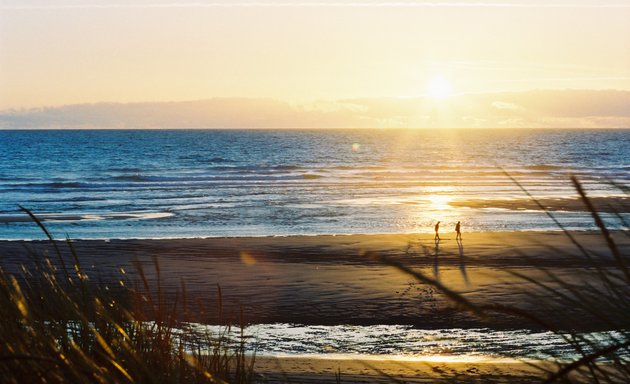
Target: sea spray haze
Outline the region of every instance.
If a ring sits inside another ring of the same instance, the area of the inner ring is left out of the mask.
[[[300,130],[10,130],[0,131],[0,239],[38,239],[43,235],[17,210],[20,203],[37,212],[54,234],[72,233],[73,238],[146,238],[365,233],[403,233],[431,231],[433,222],[440,219],[446,229],[461,219],[464,231],[558,230],[497,167],[504,168],[556,214],[568,229],[594,229],[569,182],[569,174],[576,174],[603,211],[610,205],[628,204],[623,195],[610,182],[627,183],[630,178],[630,132],[626,130]],[[614,228],[618,222],[604,212],[603,217]]]

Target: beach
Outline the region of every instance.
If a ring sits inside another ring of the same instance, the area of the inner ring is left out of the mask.
[[[515,271],[545,282],[545,269],[570,282],[589,278],[587,267],[595,263],[603,267],[614,267],[614,260],[608,253],[605,243],[598,232],[574,232],[573,237],[587,249],[602,256],[588,263],[563,232],[498,232],[493,233],[465,233],[462,243],[455,242],[454,234],[443,234],[437,246],[432,236],[424,234],[321,236],[138,240],[104,240],[72,241],[83,269],[92,281],[108,282],[114,286],[121,280],[138,282],[137,263],[142,265],[144,274],[153,288],[157,287],[158,274],[155,265],[159,265],[159,287],[169,298],[185,290],[191,316],[205,323],[239,322],[241,308],[246,323],[346,324],[362,325],[385,324],[405,324],[423,328],[477,327],[510,328],[536,328],[535,324],[504,316],[480,319],[457,309],[434,287],[419,283],[411,276],[383,262],[391,261],[411,268],[457,292],[474,302],[514,305],[553,316],[557,308],[540,308],[532,296],[539,288],[510,274]],[[0,241],[1,266],[8,272],[17,272],[20,264],[28,265],[38,259],[28,254],[50,254],[53,262],[57,262],[50,241]],[[627,251],[630,241],[626,233],[618,232],[613,235],[623,253]],[[595,326],[586,320],[571,319],[570,327],[588,329]],[[72,263],[67,245],[60,243],[68,266]]]
[[[537,325],[520,318],[501,316],[479,318],[457,308],[434,287],[420,283],[394,266],[384,264],[384,260],[399,263],[441,283],[477,304],[501,304],[530,310],[562,324],[567,308],[545,307],[535,300],[537,287],[510,274],[516,272],[543,279],[546,270],[570,282],[585,279],[588,264],[564,232],[498,232],[493,233],[465,233],[461,243],[455,241],[454,234],[443,234],[437,248],[433,237],[425,234],[266,237],[140,240],[110,240],[72,241],[83,270],[91,280],[111,285],[139,283],[138,265],[142,265],[142,270],[155,293],[158,286],[171,305],[179,308],[185,290],[187,310],[180,310],[182,320],[210,324],[243,323],[250,324],[354,325],[363,326],[397,324],[422,329],[439,329],[448,334],[448,329],[536,329]],[[279,355],[258,355],[255,360],[255,372],[270,382],[286,382],[287,377],[303,382],[335,382],[335,373],[340,372],[350,382],[388,382],[393,377],[411,382],[431,382],[443,380],[509,382],[518,377],[520,382],[535,382],[546,374],[540,369],[517,359],[478,359],[449,361],[449,355],[415,359],[382,356],[346,355],[340,358],[334,354],[299,355],[288,351]],[[0,241],[1,268],[15,274],[21,265],[32,266],[47,253],[58,266],[52,243],[44,241]],[[615,266],[598,232],[576,232],[571,234],[583,247],[602,256],[596,263],[605,268]],[[594,323],[569,315],[571,329],[595,330]],[[627,233],[617,232],[613,236],[620,249],[627,253],[630,243]],[[72,263],[67,244],[57,242],[67,264]]]

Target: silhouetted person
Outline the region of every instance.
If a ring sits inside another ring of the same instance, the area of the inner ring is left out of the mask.
[[[458,221],[455,227],[456,235],[456,240],[461,240],[462,238],[460,228],[461,230],[460,221]]]
[[[440,240],[439,233],[439,227],[440,221],[438,221],[435,226],[434,228],[435,230],[435,235],[434,240],[438,241]]]

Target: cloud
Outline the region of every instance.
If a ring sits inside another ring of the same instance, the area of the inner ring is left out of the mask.
[[[368,108],[364,105],[348,102],[324,101],[316,101],[316,102],[303,105],[301,107],[303,110],[308,111],[334,112],[347,110],[353,112],[366,112]]]
[[[504,102],[500,101],[496,101],[491,104],[495,108],[499,109],[518,110],[522,110],[523,108],[513,103]]]
[[[487,119],[480,118],[471,116],[464,116],[461,118],[464,126],[474,128],[482,128],[487,126]]]
[[[382,128],[405,127],[431,128],[454,127],[473,128],[477,127],[582,128],[630,128],[630,91],[597,91],[563,90],[459,95],[443,101],[420,98],[371,98],[313,102],[296,105],[273,99],[263,98],[216,98],[208,100],[181,102],[79,104],[57,107],[0,111],[0,128],[10,129],[31,128]]]

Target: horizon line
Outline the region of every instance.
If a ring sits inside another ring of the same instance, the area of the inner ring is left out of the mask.
[[[160,131],[205,130],[254,130],[258,131],[265,130],[504,130],[508,129],[517,130],[614,130],[630,130],[630,126],[626,127],[525,127],[431,127],[427,126],[421,127],[311,127],[307,126],[303,127],[272,127],[240,127],[236,128],[220,127],[199,127],[195,128],[183,127],[178,128],[174,127],[165,128],[145,127],[132,128],[126,127],[121,128],[109,127],[37,127],[12,128],[0,127],[0,131],[42,131],[47,130],[70,131],[74,130],[78,131],[91,130],[114,131],[113,130],[124,131],[139,130]]]

